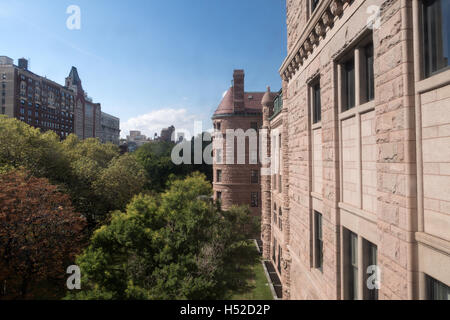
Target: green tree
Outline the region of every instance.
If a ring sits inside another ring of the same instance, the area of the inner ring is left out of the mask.
[[[143,168],[133,155],[128,154],[113,159],[109,164],[107,168],[102,171],[93,185],[95,192],[110,205],[109,209],[118,210],[124,210],[126,206],[134,196],[142,191],[147,180],[145,171]]]
[[[44,133],[19,120],[0,116],[0,172],[5,172],[12,169],[25,170],[35,177],[45,177],[53,184],[58,185],[69,195],[75,208],[87,218],[91,229],[106,219],[109,212],[115,210],[123,210],[127,202],[135,195],[143,191],[142,187],[145,181],[143,169],[136,160],[126,156],[120,156],[119,148],[111,144],[103,144],[97,139],[80,140],[74,133],[61,142],[57,135],[50,131]]]
[[[171,157],[172,148],[176,145],[174,143],[162,142],[154,142],[145,144],[136,150],[135,155],[139,163],[143,166],[147,173],[148,181],[145,187],[148,190],[156,192],[162,192],[166,187],[170,176],[173,175],[181,177],[186,175],[187,171],[185,166],[178,166],[173,163]]]
[[[13,118],[8,118],[4,116],[0,116],[0,167],[22,168],[26,170],[36,177],[45,177],[50,179],[52,183],[66,181],[69,164],[68,159],[64,156],[63,151],[59,142],[59,137],[53,132],[49,131],[45,133],[41,133],[39,129],[35,129],[23,122]]]
[[[222,298],[233,279],[228,277],[232,268],[228,265],[235,265],[233,256],[242,241],[246,240],[255,225],[251,220],[248,208],[234,208],[227,212],[223,212],[210,199],[212,191],[210,183],[205,180],[205,175],[194,174],[183,180],[172,180],[169,184],[167,191],[159,196],[139,195],[128,205],[125,213],[115,212],[109,224],[100,228],[95,232],[90,245],[77,261],[82,271],[83,290],[75,294],[69,294],[68,299],[215,299]]]

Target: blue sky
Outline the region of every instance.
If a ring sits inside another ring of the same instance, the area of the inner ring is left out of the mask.
[[[148,135],[171,124],[191,130],[194,120],[203,120],[207,130],[211,125],[210,118],[231,82],[233,69],[246,69],[246,91],[264,91],[267,84],[277,91],[282,83],[277,72],[286,54],[285,0],[138,0],[122,1],[100,0],[67,1],[63,0],[0,0],[0,24],[1,36],[0,55],[6,55],[16,60],[21,57],[30,58],[30,70],[62,84],[72,65],[77,67],[85,89],[94,100],[101,103],[104,111],[120,117],[124,136],[129,129],[141,129]],[[81,30],[69,30],[65,24],[69,16],[66,12],[69,5],[78,5],[81,10]]]

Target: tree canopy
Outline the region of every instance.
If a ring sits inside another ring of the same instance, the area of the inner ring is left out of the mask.
[[[84,230],[87,222],[80,214],[75,212],[67,195],[60,192],[56,186],[50,184],[47,179],[34,177],[15,171],[0,175],[0,282],[1,286],[0,295],[8,299],[23,298],[33,298],[38,293],[41,298],[44,293],[42,289],[46,285],[64,291],[64,283],[65,271],[68,266],[74,263],[76,254],[80,252],[85,240]]]
[[[87,218],[92,228],[106,219],[109,212],[115,210],[123,210],[132,197],[141,192],[147,180],[146,172],[134,156],[126,155],[120,156],[118,147],[111,144],[103,144],[97,139],[91,139],[81,140],[73,134],[67,137],[64,141],[60,141],[58,136],[50,131],[43,133],[19,120],[0,116],[0,173],[10,169],[23,169],[36,177],[49,179],[51,183],[61,186],[65,193],[69,194],[75,208]]]
[[[95,232],[89,246],[77,261],[82,271],[82,290],[67,297],[73,299],[213,299],[222,298],[232,278],[227,277],[240,243],[246,240],[257,227],[257,222],[252,220],[248,209],[234,208],[227,212],[221,211],[210,199],[212,190],[204,175],[194,174],[183,180],[174,180],[170,182],[167,190],[159,196],[147,195],[140,195],[134,198],[127,208],[126,212],[115,212],[109,224],[102,227]]]

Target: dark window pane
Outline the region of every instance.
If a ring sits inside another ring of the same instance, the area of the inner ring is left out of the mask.
[[[344,101],[344,111],[348,110],[354,107],[355,105],[355,75],[354,64],[354,60],[353,58],[344,64],[343,77],[343,83],[344,89],[343,87]]]
[[[374,98],[374,60],[373,45],[371,44],[365,48],[366,66],[366,74],[367,78],[366,85],[366,95],[367,101],[372,101]]]
[[[364,299],[369,300],[378,300],[378,292],[379,290],[375,287],[369,287],[369,283],[375,285],[375,281],[380,280],[373,277],[377,271],[377,270],[370,269],[371,272],[367,269],[372,266],[377,266],[377,246],[367,240],[363,240],[363,249],[364,255],[363,259],[364,267],[364,272],[366,272],[365,278],[364,291]]]
[[[358,300],[358,236],[352,232],[348,231],[348,247],[347,251],[348,255],[347,268],[348,268],[347,275],[348,300]]]
[[[450,1],[446,0],[423,0],[423,29],[424,51],[424,69],[425,77],[428,77],[434,73],[448,68],[450,64],[449,60],[450,48]]]
[[[222,172],[221,170],[217,170],[217,182],[222,182]]]
[[[313,123],[317,123],[321,121],[321,99],[320,92],[321,94],[320,86],[320,82],[313,87]]]
[[[258,184],[259,182],[259,171],[257,170],[252,170],[251,177],[251,183],[254,184]]]
[[[321,0],[311,0],[311,12],[315,12],[314,11],[317,7],[320,1]]]
[[[316,231],[315,229],[316,241],[316,245],[315,243],[316,251],[316,255],[315,253],[316,259],[316,268],[320,269],[321,271],[323,268],[323,239],[322,216],[319,212],[315,212],[315,223]]]
[[[426,276],[427,292],[427,299],[430,300],[450,300],[450,287],[449,287],[443,283],[429,276]]]
[[[252,192],[251,195],[251,207],[255,207],[255,208],[259,206],[259,196],[257,192]]]

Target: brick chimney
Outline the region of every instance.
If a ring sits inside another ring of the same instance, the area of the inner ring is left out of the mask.
[[[233,94],[234,108],[234,112],[244,112],[245,108],[244,99],[244,79],[245,77],[244,70],[235,70],[233,76]]]

